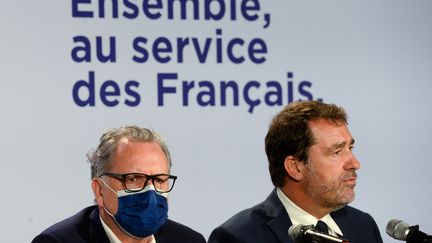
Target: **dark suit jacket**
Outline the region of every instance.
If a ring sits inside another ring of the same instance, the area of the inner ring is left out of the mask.
[[[265,201],[251,208],[242,211],[235,215],[220,226],[213,230],[209,238],[208,243],[293,243],[288,234],[288,230],[292,223],[284,207],[278,197],[275,188]],[[330,214],[341,229],[344,238],[350,241],[350,243],[382,243],[382,239],[378,228],[372,217],[368,214],[349,206],[345,207]]]
[[[55,224],[44,231],[33,239],[32,243],[40,243],[63,242],[78,243],[83,242],[106,243],[110,242],[106,234],[100,221],[99,214],[97,206],[91,206],[84,209],[73,216]],[[166,223],[154,234],[157,243],[205,243],[204,237],[199,233],[183,225],[168,219]]]

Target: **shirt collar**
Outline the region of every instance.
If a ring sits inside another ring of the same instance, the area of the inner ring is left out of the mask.
[[[101,223],[111,243],[121,243],[121,242],[118,238],[106,224],[100,216],[99,216]],[[156,239],[155,239],[154,235],[151,235],[151,238],[150,243],[156,243]]]
[[[293,225],[297,224],[308,225],[316,225],[317,221],[320,220],[324,222],[328,225],[329,231],[330,234],[335,235],[343,236],[342,232],[336,223],[330,215],[330,214],[325,215],[322,219],[317,219],[302,209],[294,203],[277,187],[277,195],[280,200],[285,208],[290,218]]]

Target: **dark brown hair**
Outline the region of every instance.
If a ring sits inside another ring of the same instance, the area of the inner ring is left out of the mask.
[[[333,104],[328,104],[318,101],[300,101],[291,103],[283,108],[272,120],[267,134],[265,138],[265,150],[268,158],[270,175],[274,186],[279,187],[284,185],[287,174],[284,167],[284,161],[287,156],[292,156],[301,161],[308,161],[308,150],[314,142],[313,135],[309,127],[309,122],[314,120],[323,119],[334,121],[340,121],[347,124],[347,115],[344,109]]]

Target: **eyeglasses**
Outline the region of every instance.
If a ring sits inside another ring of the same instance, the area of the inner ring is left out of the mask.
[[[124,174],[108,173],[104,173],[99,176],[108,176],[119,180],[122,182],[124,190],[127,192],[139,192],[145,188],[149,180],[151,180],[156,192],[161,193],[166,193],[172,190],[176,180],[177,176],[166,174],[162,174],[148,175],[140,173],[130,173]]]

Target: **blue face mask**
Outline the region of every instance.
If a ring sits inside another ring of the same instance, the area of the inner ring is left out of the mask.
[[[117,192],[118,198],[118,208],[117,212],[114,216],[105,209],[108,214],[112,216],[117,225],[126,233],[136,238],[145,238],[155,233],[167,220],[168,206],[166,196],[160,194],[155,191],[152,185],[145,187],[142,191],[134,193],[128,193],[123,190]],[[111,190],[111,188],[107,185]]]

